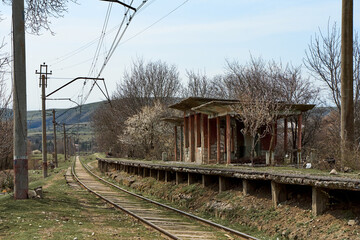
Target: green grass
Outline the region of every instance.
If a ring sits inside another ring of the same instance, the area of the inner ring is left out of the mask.
[[[22,240],[33,239],[75,239],[119,239],[162,239],[157,232],[147,230],[144,226],[120,211],[116,211],[99,199],[84,190],[75,190],[67,185],[63,176],[70,162],[60,162],[59,169],[49,170],[49,178],[43,179],[41,170],[29,170],[29,188],[31,189],[43,185],[44,199],[14,200],[11,194],[0,197],[0,239]]]

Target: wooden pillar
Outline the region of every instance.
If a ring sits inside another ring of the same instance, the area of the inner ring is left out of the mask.
[[[227,164],[230,164],[231,162],[231,119],[229,114],[227,115],[226,116],[226,146]]]
[[[175,136],[174,143],[174,161],[177,161],[177,127],[175,124],[174,129],[174,138]]]
[[[190,115],[192,116],[189,116],[189,148],[190,162],[194,162],[195,161],[194,157],[195,153],[194,149],[195,145],[194,126],[194,115]]]
[[[184,129],[183,131],[184,126],[180,126],[180,143],[179,158],[180,158],[179,161],[184,161],[183,156],[184,146],[183,139]]]
[[[189,147],[189,117],[186,117],[185,111],[184,113],[184,147],[187,148]]]
[[[202,150],[201,154],[203,164],[208,163],[208,155],[206,151],[210,150],[208,148],[208,116],[204,114],[201,114],[201,146]]]
[[[199,140],[198,131],[199,133],[198,128],[199,128],[198,124],[198,120],[199,116],[198,114],[194,114],[193,125],[194,142],[194,148],[195,150],[198,146],[199,141],[197,140]]]
[[[208,126],[207,124],[208,130],[208,136],[207,134],[208,139],[207,143],[208,153],[207,161],[208,165],[210,163],[211,153],[211,129],[210,124],[210,120],[209,116],[207,120],[208,122]]]
[[[233,153],[235,150],[235,128],[233,127],[231,127],[231,152]]]
[[[298,141],[297,158],[298,164],[302,163],[301,162],[301,151],[302,145],[301,147],[302,135],[302,113],[298,115]]]
[[[220,117],[217,117],[216,120],[217,137],[217,164],[221,163],[220,162],[221,153],[220,150],[220,138],[221,140],[220,131]]]
[[[286,116],[284,119],[284,151],[285,155],[287,153],[288,145],[288,121]]]

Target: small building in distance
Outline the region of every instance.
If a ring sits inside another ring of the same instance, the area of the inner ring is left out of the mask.
[[[193,162],[199,164],[223,164],[246,163],[250,162],[251,142],[251,136],[244,135],[241,130],[244,126],[238,113],[234,111],[233,105],[242,103],[237,100],[206,98],[194,97],[190,97],[168,107],[184,112],[182,117],[170,117],[163,120],[174,124],[175,139],[174,156],[174,161]],[[301,141],[302,113],[312,109],[315,105],[295,104],[288,105],[287,113],[279,116],[277,123],[281,117],[284,121],[284,126],[288,126],[287,121],[288,116],[298,116],[298,121],[297,138],[298,144],[297,148],[298,159],[300,159],[301,153]],[[273,136],[272,149],[275,147],[277,140],[277,124],[275,124],[275,136],[269,133],[259,140],[255,148],[256,157],[254,163],[269,163],[270,159],[267,159],[271,142]],[[288,135],[286,127],[284,129],[284,149],[287,149]]]

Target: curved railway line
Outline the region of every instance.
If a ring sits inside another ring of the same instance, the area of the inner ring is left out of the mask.
[[[84,164],[77,157],[72,168],[72,174],[77,182],[89,191],[99,197],[121,210],[160,232],[167,237],[171,239],[240,239],[253,240],[258,239],[243,233],[196,216],[146,198],[142,196],[132,193],[120,187],[109,182],[95,174]]]

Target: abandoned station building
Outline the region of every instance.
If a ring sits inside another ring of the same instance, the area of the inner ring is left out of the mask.
[[[238,113],[234,111],[233,105],[242,104],[238,100],[218,99],[194,97],[190,97],[170,106],[170,108],[182,111],[184,117],[174,117],[163,119],[163,120],[174,124],[175,139],[174,158],[175,161],[193,162],[200,164],[226,163],[227,164],[248,162],[251,150],[251,136],[244,135],[241,130],[245,127]],[[293,116],[297,116],[298,123],[297,126],[297,148],[295,152],[300,160],[301,152],[302,113],[314,108],[314,105],[296,104],[290,104],[286,114],[280,114],[276,122],[282,119],[284,120],[283,126],[288,126],[288,117]],[[274,149],[277,141],[277,132],[278,124],[276,123],[274,131],[272,131],[259,140],[255,147],[256,159],[269,164],[269,149]],[[288,128],[284,127],[284,149],[287,150],[288,134]]]

